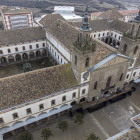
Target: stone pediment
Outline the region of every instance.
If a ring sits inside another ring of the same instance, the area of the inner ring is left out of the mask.
[[[101,66],[98,68],[102,68],[107,67],[112,65],[116,65],[116,64],[128,61],[129,59],[121,56],[117,56],[115,57]]]

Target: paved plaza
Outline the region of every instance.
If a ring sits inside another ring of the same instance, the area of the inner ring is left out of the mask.
[[[88,113],[86,109],[85,112],[84,124],[81,126],[76,125],[73,120],[75,118],[71,118],[68,113],[68,115],[63,116],[59,118],[49,125],[45,124],[37,126],[30,130],[29,131],[33,134],[34,138],[34,140],[43,140],[43,138],[41,138],[41,132],[43,128],[50,128],[52,131],[53,135],[54,136],[49,139],[52,140],[86,140],[86,136],[87,136],[92,132],[94,131],[96,135],[100,137],[101,140],[105,140],[110,137],[132,126],[133,126],[133,124],[130,120],[132,117],[140,113],[140,95],[139,90],[140,92],[140,87],[136,86],[137,90],[133,92],[132,96],[127,95],[127,98],[112,104],[108,103],[109,104],[105,107],[99,110],[92,113]],[[69,127],[67,131],[63,132],[57,128],[57,123],[61,120],[66,120],[68,121]],[[14,136],[10,138],[6,140],[14,140]]]

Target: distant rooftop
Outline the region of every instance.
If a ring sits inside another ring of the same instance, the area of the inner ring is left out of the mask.
[[[10,14],[23,13],[30,13],[31,11],[29,9],[25,8],[18,8],[18,7],[14,9],[1,9],[2,13],[5,14]]]
[[[55,5],[54,10],[61,10],[70,11],[74,11],[74,7],[64,6],[56,6]]]

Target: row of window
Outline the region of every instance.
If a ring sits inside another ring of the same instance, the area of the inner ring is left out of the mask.
[[[125,44],[123,48],[123,53],[125,53],[127,49],[127,45]],[[133,54],[136,54],[138,49],[138,47],[137,45],[134,49]]]
[[[115,33],[115,38],[117,38],[117,35]],[[119,37],[119,41],[121,39],[120,35]],[[103,36],[105,36],[105,33],[103,33]],[[113,36],[113,33],[111,33],[111,36]],[[98,34],[98,37],[100,37],[100,34]],[[109,33],[109,31],[107,34],[108,37]],[[96,37],[96,34],[93,36]]]
[[[11,49],[7,49],[8,53],[11,53]],[[39,44],[36,44],[36,48],[39,48]],[[18,48],[16,46],[15,51],[18,52]],[[24,47],[23,45],[22,50],[25,51],[25,46]],[[3,54],[3,52],[4,51],[0,50],[0,54]],[[45,47],[45,43],[42,43],[42,46]],[[32,45],[29,45],[29,48],[32,49]]]
[[[89,67],[89,58],[86,58],[85,67]],[[77,61],[78,61],[76,54],[75,57],[75,63],[74,61],[75,65],[77,65]]]
[[[111,81],[111,76],[107,79],[106,88],[109,88]],[[94,90],[98,88],[97,87],[98,82],[96,81],[94,85]],[[123,73],[122,73],[119,79],[119,81],[122,81],[123,75]]]
[[[28,115],[32,113],[32,112],[31,108],[30,108],[26,109],[27,116]],[[18,117],[18,113],[14,113],[13,115],[12,113],[13,119],[15,119],[20,118]],[[40,104],[39,106],[39,110],[45,109],[44,108],[44,104]],[[52,99],[51,104],[51,106],[54,106],[56,104],[54,99],[53,101]],[[62,98],[62,102],[65,102],[66,100],[66,96],[63,96]],[[73,100],[75,97],[76,99],[76,93],[75,91],[72,95]],[[0,118],[0,123],[3,123],[4,122],[3,118]],[[85,94],[85,89],[82,90],[82,95]]]
[[[50,52],[51,50],[54,55],[54,51],[55,50],[51,49],[51,45],[50,48]],[[61,63],[63,63],[62,57],[61,59]],[[58,61],[59,59],[59,54],[58,56]],[[56,57],[56,53],[55,51],[55,55]],[[65,62],[64,63],[65,65]]]
[[[127,73],[126,79],[128,79],[130,75],[128,74]],[[135,71],[133,74],[133,77],[135,77],[136,73]],[[140,76],[140,73],[139,74]]]

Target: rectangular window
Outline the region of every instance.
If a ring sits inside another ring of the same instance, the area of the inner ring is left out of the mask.
[[[36,44],[36,48],[39,48],[39,46],[40,45]]]
[[[45,43],[43,43],[43,47],[45,47]]]
[[[3,54],[3,52],[4,51],[0,50],[0,54]]]
[[[85,94],[85,89],[83,89],[82,92],[82,94]]]
[[[17,119],[18,118],[18,114],[16,113],[13,114],[13,119]]]
[[[8,49],[8,53],[11,53],[11,51],[12,50]]]
[[[15,48],[16,53],[18,50],[18,48]]]
[[[44,105],[42,104],[39,105],[40,110],[44,109]]]
[[[32,45],[30,45],[29,48],[32,49]]]
[[[76,93],[73,93],[73,94],[72,98],[76,98]]]
[[[1,119],[0,117],[0,124],[4,122],[2,117]]]
[[[55,100],[52,100],[51,103],[52,106],[55,105]]]
[[[23,50],[25,50],[25,46],[23,46]]]
[[[27,115],[30,114],[31,114],[31,108],[29,108],[25,111],[27,111]]]

